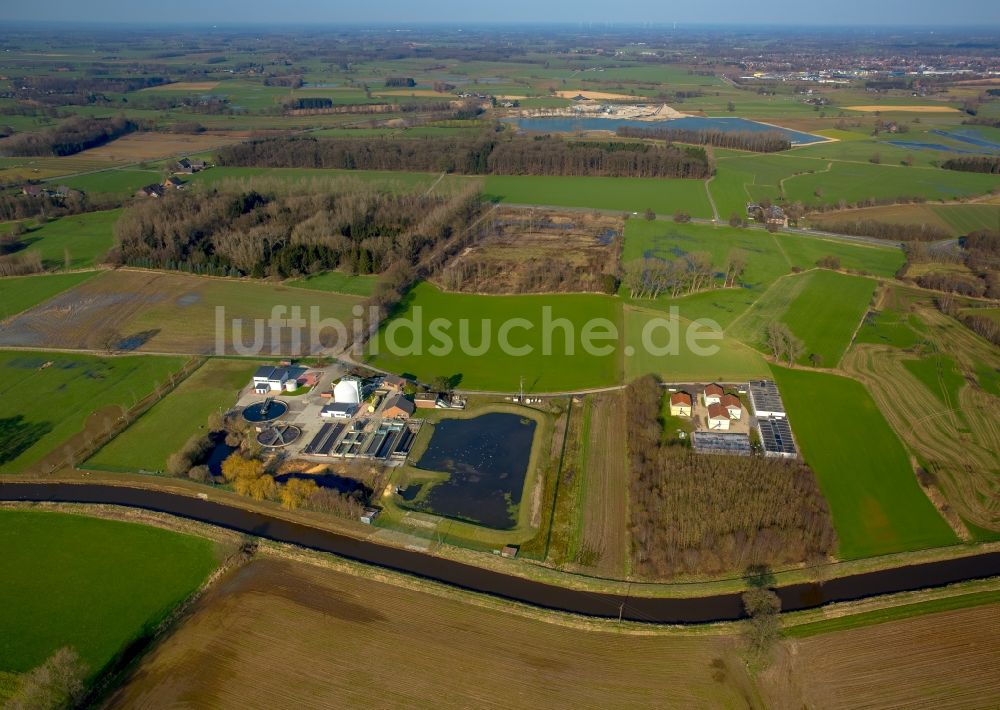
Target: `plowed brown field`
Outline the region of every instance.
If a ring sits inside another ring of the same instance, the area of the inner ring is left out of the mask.
[[[600,708],[615,707],[754,707],[758,706],[733,640],[721,636],[683,635],[636,636],[569,628],[303,564],[261,559],[240,570],[200,601],[191,617],[143,661],[123,688],[110,700],[109,707],[318,708],[376,707],[493,708],[532,707]]]
[[[621,392],[611,392],[595,396],[593,403],[586,476],[587,476],[583,508],[582,548],[594,551],[596,557],[595,568],[602,575],[618,577],[625,573],[628,556],[628,501],[629,479],[625,448],[626,431],[624,397]]]
[[[1000,704],[1000,606],[988,605],[891,622],[788,642],[780,651],[778,661],[761,677],[761,684],[769,705],[778,708],[841,708],[855,710],[863,708],[922,708],[947,709],[997,708]]]

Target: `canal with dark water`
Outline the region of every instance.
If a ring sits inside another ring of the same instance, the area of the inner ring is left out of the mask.
[[[487,569],[413,550],[394,547],[287,520],[277,514],[254,512],[219,502],[159,490],[100,484],[1,482],[0,500],[122,505],[171,514],[271,540],[288,543],[436,581],[464,589],[549,609],[597,617],[616,618],[652,623],[700,623],[733,620],[744,616],[739,593],[671,598],[599,593],[539,582],[494,569]],[[1000,552],[986,552],[958,558],[916,564],[775,588],[785,611],[815,608],[831,602],[851,601],[872,596],[946,585],[957,582],[1000,575]],[[633,583],[632,590],[638,590],[643,585]]]

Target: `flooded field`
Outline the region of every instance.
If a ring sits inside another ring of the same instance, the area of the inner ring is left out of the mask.
[[[533,420],[507,413],[489,413],[470,419],[444,419],[436,425],[428,447],[417,463],[420,469],[449,474],[447,480],[423,485],[427,492],[416,490],[406,505],[427,512],[468,521],[497,529],[512,529],[517,523],[517,509],[521,501],[536,424]],[[409,496],[412,486],[406,490]]]

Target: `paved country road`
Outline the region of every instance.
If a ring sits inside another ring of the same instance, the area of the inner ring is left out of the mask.
[[[744,616],[738,592],[686,598],[645,597],[592,592],[557,586],[408,549],[402,549],[283,519],[279,516],[249,511],[232,505],[164,491],[103,484],[1,482],[0,500],[121,505],[171,514],[271,540],[288,543],[436,581],[467,590],[548,609],[595,617],[618,618],[645,623],[684,624],[730,621]],[[954,559],[915,564],[830,579],[822,582],[786,585],[776,588],[784,612],[813,608],[828,604],[1000,575],[1000,552],[987,552]]]

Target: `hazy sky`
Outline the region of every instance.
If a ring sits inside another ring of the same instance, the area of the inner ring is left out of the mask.
[[[499,0],[377,0],[369,2],[282,0],[168,0],[157,2],[130,0],[44,0],[37,2],[0,0],[0,21],[122,22],[148,24],[164,23],[273,24],[303,24],[372,23],[399,25],[418,22],[581,22],[739,24],[896,25],[961,25],[977,27],[1000,25],[1000,0],[836,0],[828,3],[811,0],[607,0]]]

